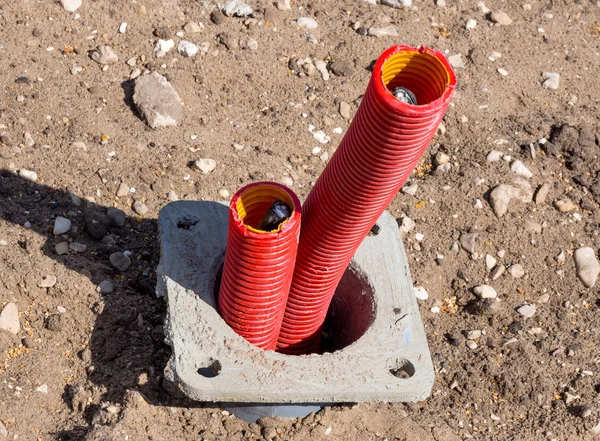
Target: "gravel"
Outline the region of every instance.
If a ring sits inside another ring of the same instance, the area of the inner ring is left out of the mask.
[[[55,235],[59,235],[67,233],[71,228],[72,223],[69,219],[59,216],[55,219],[53,230],[53,234]]]
[[[17,335],[20,329],[18,309],[15,303],[10,302],[5,305],[0,314],[0,329],[5,330],[13,334]]]
[[[591,288],[595,286],[598,276],[600,273],[600,264],[597,259],[594,249],[590,247],[583,247],[576,249],[573,255],[575,263],[577,275],[579,279],[587,288]]]
[[[312,18],[308,17],[301,17],[297,19],[296,23],[299,28],[304,29],[311,30],[315,29],[319,26],[318,25],[317,21]]]
[[[513,264],[515,265],[511,265],[508,269],[509,274],[513,277],[515,278],[519,278],[523,277],[525,273],[524,270],[523,266],[520,264]]]
[[[536,313],[536,309],[535,305],[527,304],[520,306],[516,311],[521,315],[526,318],[531,318]]]
[[[389,26],[381,28],[377,27],[373,27],[369,28],[368,33],[369,36],[372,36],[380,38],[383,37],[397,37],[400,35],[399,34],[396,27],[392,26]]]
[[[38,285],[38,287],[45,288],[50,288],[54,286],[57,282],[57,277],[53,275],[44,275]]]
[[[103,295],[113,293],[115,289],[114,283],[112,281],[108,280],[104,280],[98,284],[97,289],[98,292]]]
[[[19,170],[19,176],[24,179],[31,182],[36,182],[38,178],[37,172],[24,169],[20,169],[22,170]]]
[[[492,287],[488,285],[482,285],[474,287],[473,291],[478,297],[482,299],[491,298],[496,298],[497,294],[496,290]]]
[[[116,252],[111,254],[109,258],[110,264],[116,269],[121,272],[125,272],[131,265],[131,261],[130,257],[121,252]]]
[[[82,0],[60,0],[61,4],[65,11],[70,12],[74,12],[79,8],[82,6]]]
[[[142,202],[138,200],[135,200],[132,206],[133,211],[139,215],[142,216],[146,215],[149,211],[147,206]]]
[[[556,90],[559,86],[560,74],[553,72],[544,72],[542,75],[541,79],[541,83],[544,88],[549,89]]]
[[[512,19],[505,12],[501,10],[496,10],[498,11],[493,11],[490,15],[490,20],[495,23],[504,26],[512,24]]]
[[[100,45],[91,55],[92,60],[102,65],[107,65],[116,63],[119,59],[111,47],[106,45]]]
[[[152,72],[151,74],[139,76],[135,81],[135,91],[133,97],[133,101],[138,111],[146,121],[150,127],[154,129],[175,126],[183,119],[183,107],[178,94],[166,78],[156,72]]]
[[[201,158],[201,159],[194,161],[192,165],[192,169],[199,171],[206,175],[210,173],[215,169],[217,164],[215,160],[210,158]]]

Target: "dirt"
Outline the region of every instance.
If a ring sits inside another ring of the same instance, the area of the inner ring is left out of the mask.
[[[0,303],[17,303],[21,328],[17,336],[0,330],[0,420],[10,440],[175,440],[320,439],[345,440],[589,440],[600,419],[599,285],[588,289],[577,279],[572,251],[583,245],[599,250],[600,197],[599,118],[600,8],[595,1],[489,1],[490,10],[504,10],[514,21],[508,26],[493,25],[473,0],[437,7],[434,1],[415,0],[412,9],[396,9],[359,0],[342,2],[292,1],[292,10],[279,10],[270,2],[251,1],[257,21],[244,24],[245,18],[212,17],[215,3],[186,0],[84,1],[76,18],[58,3],[27,0],[0,4]],[[340,101],[349,103],[351,117],[370,77],[370,66],[382,51],[396,43],[421,44],[462,56],[465,66],[456,70],[460,84],[444,121],[445,133],[437,136],[410,181],[419,184],[415,197],[400,192],[388,209],[400,222],[407,215],[417,224],[404,238],[414,282],[427,290],[430,298],[419,302],[437,375],[431,398],[420,403],[338,405],[298,420],[267,418],[251,425],[209,404],[195,403],[171,393],[162,373],[170,354],[163,337],[164,301],[154,296],[156,266],[159,258],[156,217],[171,190],[182,199],[222,200],[246,183],[262,180],[289,182],[302,200],[328,161],[310,153],[317,144],[307,126],[312,124],[332,138],[321,150],[332,155],[349,123],[339,114]],[[165,75],[184,102],[184,119],[177,127],[152,131],[140,117],[133,106],[130,57],[137,57],[137,67]],[[499,183],[511,184],[515,177],[504,160],[488,163],[485,156],[494,149],[521,160],[533,173],[531,188],[550,183],[549,196],[541,204],[512,201],[507,214],[497,219],[489,205],[489,191]],[[173,37],[187,21],[202,21],[204,32],[184,37],[195,43],[210,42],[209,53],[185,59],[174,49],[161,58],[154,56],[155,35]],[[331,78],[297,76],[295,60],[308,57],[331,62]],[[516,279],[507,273],[492,282],[483,258],[488,253],[507,266],[520,263],[526,275]],[[502,301],[496,309],[477,301],[471,289],[486,282],[494,287]],[[120,60],[104,70],[89,55],[99,44],[110,44]],[[111,206],[126,212],[125,225],[89,226]],[[359,28],[396,26],[400,37],[366,37]],[[132,265],[122,273],[111,267],[110,254],[130,251]],[[451,248],[464,232],[476,233],[474,254]],[[74,226],[66,237],[51,234],[55,217],[69,218]],[[188,165],[199,158],[214,158],[218,166],[206,176]],[[450,171],[435,172],[434,157],[439,150],[450,155]],[[558,90],[541,87],[542,72],[560,72]],[[293,21],[303,15],[317,19],[317,30],[298,30]],[[575,205],[571,212],[559,212],[552,203],[567,196]],[[537,313],[527,320],[514,310],[525,304],[535,304]],[[467,332],[484,331],[473,350],[466,345]],[[99,294],[96,286],[105,279],[114,281],[113,293]],[[487,339],[514,338],[516,343],[489,348]],[[132,211],[134,197],[150,209],[143,217]],[[17,177],[21,168],[37,172],[36,183]],[[58,282],[48,289],[37,286],[45,275],[54,275]],[[62,256],[54,247],[67,239],[72,249]],[[126,196],[115,196],[121,182],[134,189]],[[474,31],[464,29],[469,17],[479,21]],[[245,48],[250,37],[259,42],[256,50]],[[128,22],[127,32],[119,33],[120,23]],[[425,237],[415,246],[417,231]],[[307,42],[308,32],[319,42]],[[555,259],[562,249],[567,259]],[[84,69],[72,75],[73,65]]]

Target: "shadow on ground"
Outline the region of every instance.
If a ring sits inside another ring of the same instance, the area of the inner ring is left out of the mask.
[[[163,324],[166,310],[165,301],[155,296],[156,279],[155,272],[160,256],[157,220],[128,217],[122,212],[111,218],[106,214],[109,208],[81,199],[65,190],[53,188],[23,179],[11,171],[0,169],[0,225],[5,222],[29,228],[46,239],[40,251],[66,267],[87,277],[96,285],[105,280],[113,281],[115,288],[113,292],[103,294],[91,308],[97,316],[88,347],[79,354],[87,366],[87,379],[104,392],[99,401],[121,403],[128,389],[137,389],[154,405],[204,407],[197,403],[175,394],[168,384],[164,384],[163,371],[170,355],[170,349],[164,342]],[[98,417],[98,406],[86,405],[85,384],[68,385],[62,397],[75,412],[83,412],[89,425]],[[131,266],[124,271],[117,270],[110,263],[111,253],[131,251]],[[77,233],[55,236],[52,230],[57,215],[73,220],[71,232],[76,228]],[[72,249],[66,254],[60,255],[55,248],[58,243],[71,241],[70,237],[74,237],[73,242],[86,244],[86,252],[76,252]],[[80,427],[56,435],[60,439],[84,439],[88,427]],[[32,254],[38,250],[29,248],[34,246],[25,240],[17,244]]]

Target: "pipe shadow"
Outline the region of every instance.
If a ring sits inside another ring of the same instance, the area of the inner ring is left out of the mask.
[[[102,391],[96,402],[121,403],[128,389],[139,390],[152,405],[207,407],[177,394],[164,383],[163,372],[171,353],[169,346],[165,345],[163,327],[166,310],[164,299],[155,296],[156,282],[155,270],[160,256],[157,220],[132,217],[112,207],[105,207],[78,197],[70,192],[23,179],[10,170],[0,169],[0,227],[12,224],[28,228],[46,239],[39,251],[62,265],[87,277],[97,286],[102,281],[111,280],[115,289],[100,292],[92,309],[96,316],[88,346],[78,354],[87,366],[87,383],[67,385],[62,397],[72,410],[83,414],[90,427],[97,409],[87,404],[92,389]],[[130,266],[121,272],[110,264],[110,255],[127,251],[130,255]],[[66,234],[53,235],[54,219],[59,216],[72,220],[72,226]],[[80,439],[83,429],[77,426],[72,434],[63,431],[60,439]],[[38,252],[26,239],[17,244],[30,253]]]

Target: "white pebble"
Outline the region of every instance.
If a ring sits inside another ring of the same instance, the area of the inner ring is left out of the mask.
[[[59,216],[55,219],[55,221],[53,231],[54,236],[55,235],[59,235],[67,233],[71,228],[71,222],[69,219]]]
[[[474,19],[469,19],[466,23],[465,27],[467,30],[471,30],[475,29],[477,25],[477,21]]]
[[[222,187],[219,191],[219,194],[222,198],[227,199],[230,197],[230,193],[227,189],[223,188]]]
[[[75,12],[82,4],[82,0],[61,0],[61,4],[66,11],[69,12]]]
[[[541,79],[542,85],[545,88],[554,90],[558,89],[559,85],[560,76],[558,73],[552,72],[544,72]]]
[[[517,311],[519,314],[526,318],[531,318],[536,313],[536,309],[535,305],[531,305],[527,304],[518,308]]]
[[[31,182],[36,182],[38,177],[37,172],[24,169],[20,169],[22,170],[19,170],[19,175],[21,178]]]
[[[299,28],[313,30],[311,29],[316,29],[318,25],[317,21],[312,18],[308,17],[301,17],[297,19],[297,25]]]
[[[424,235],[421,233],[416,233],[415,235],[415,239],[419,242],[423,240],[424,239]]]
[[[41,393],[47,394],[48,392],[48,386],[46,384],[42,384],[41,386],[36,387],[35,391]]]
[[[425,288],[421,286],[413,287],[413,291],[416,298],[420,300],[427,300],[429,297],[429,295]]]
[[[119,32],[123,34],[126,32],[128,24],[126,23],[128,22],[122,22],[119,28]]]
[[[180,54],[186,57],[192,57],[196,55],[198,51],[198,47],[194,44],[190,42],[183,40],[181,40],[178,44],[178,45],[177,49]]]
[[[311,154],[314,156],[319,156],[321,153],[322,148],[317,146],[312,149]]]
[[[476,286],[474,289],[474,293],[479,297],[483,299],[490,298],[496,298],[497,294],[496,290],[492,287],[488,285],[479,285],[481,286]]]
[[[496,162],[500,160],[502,158],[503,152],[497,151],[498,150],[493,150],[489,152],[486,158],[487,162]]]
[[[520,176],[522,176],[526,178],[531,178],[533,175],[531,171],[519,160],[515,160],[511,165],[510,169],[514,173]]]
[[[501,68],[498,68],[497,71],[500,75],[505,76],[509,75],[508,74],[508,73],[505,69]]]
[[[163,57],[168,52],[175,47],[175,43],[172,39],[166,40],[159,39],[156,44],[155,47],[155,52],[157,57]]]

